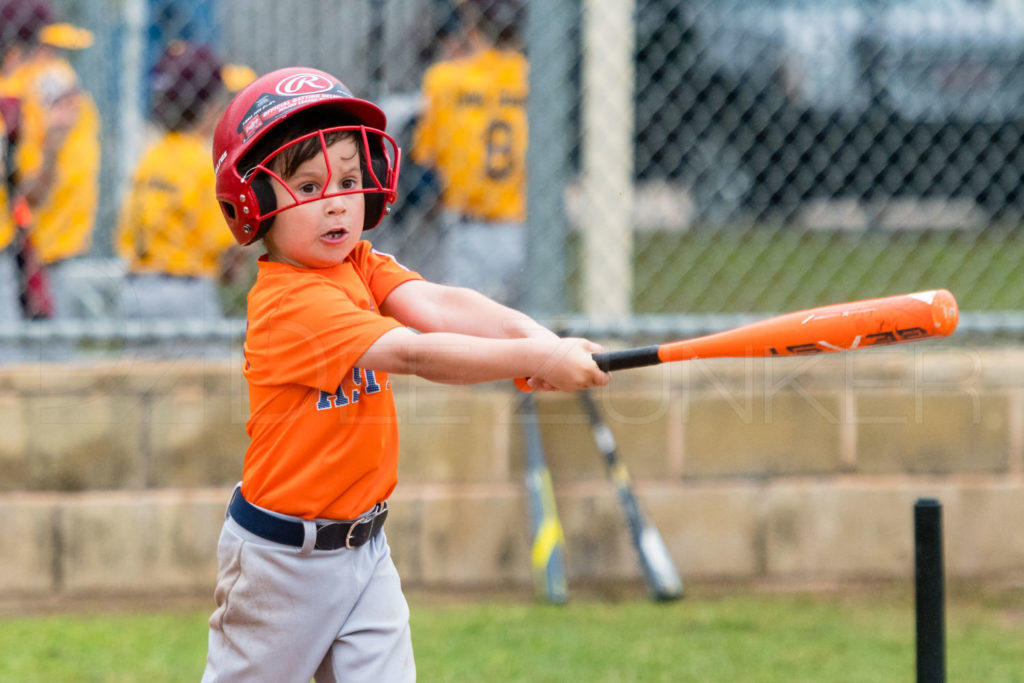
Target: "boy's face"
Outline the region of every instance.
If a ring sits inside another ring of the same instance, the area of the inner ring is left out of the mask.
[[[277,215],[273,226],[263,238],[270,260],[305,268],[324,268],[342,263],[361,238],[364,222],[364,194],[357,193],[325,198],[289,208]],[[330,174],[323,154],[317,154],[299,165],[294,174],[285,179],[295,198],[301,201],[318,197],[325,192],[338,192],[362,188],[362,174],[360,164],[360,147],[353,138],[347,136],[337,140],[326,148]],[[275,179],[272,184],[279,207],[295,203],[291,194]]]

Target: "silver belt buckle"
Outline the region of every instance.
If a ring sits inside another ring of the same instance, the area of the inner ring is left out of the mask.
[[[352,522],[345,538],[345,549],[352,549],[351,541],[354,531],[363,524],[372,524],[375,519],[388,509],[387,500],[379,503],[371,510]]]
[[[352,549],[353,547],[351,544],[352,537],[355,529],[368,520],[363,520],[362,518],[352,523],[346,535],[345,542],[345,549]]]

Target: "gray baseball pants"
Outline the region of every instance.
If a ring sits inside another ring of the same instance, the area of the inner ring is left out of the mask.
[[[383,530],[360,548],[325,551],[281,545],[252,534],[227,517],[218,544],[218,575],[215,595],[217,606],[209,621],[209,649],[203,683],[228,682],[308,683],[312,677],[318,682],[375,683],[401,683],[415,681],[416,675],[409,625],[409,611]]]

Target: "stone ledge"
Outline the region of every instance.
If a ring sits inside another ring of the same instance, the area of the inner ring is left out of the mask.
[[[949,578],[999,578],[1024,573],[1024,536],[1014,533],[1010,523],[1024,515],[1024,479],[976,475],[922,478],[902,476],[791,479],[784,482],[732,481],[692,484],[642,480],[636,483],[643,505],[658,528],[684,579],[850,582],[912,578],[912,508],[917,497],[937,497],[944,505],[946,567]],[[230,488],[0,495],[0,520],[8,531],[0,539],[0,596],[211,595],[215,580],[216,542]],[[399,485],[386,529],[398,569],[409,587],[530,586],[527,504],[521,485],[484,483],[460,485]],[[608,482],[577,482],[556,486],[556,496],[566,537],[570,581],[635,582],[641,578],[621,510]]]
[[[1024,472],[1024,353],[922,345],[918,348],[801,358],[697,360],[622,374],[611,387],[593,392],[635,476],[697,482],[724,477],[784,478],[809,475],[1007,473]],[[92,367],[54,366],[0,368],[0,426],[6,437],[0,444],[0,491],[147,489],[230,485],[240,474],[246,439],[247,396],[235,364],[141,363]],[[395,377],[394,382],[402,442],[400,480],[424,482],[515,482],[523,475],[523,438],[516,407],[518,395],[507,382],[467,387],[442,386],[411,377]],[[567,395],[539,394],[537,401],[551,471],[558,481],[600,480],[605,476],[581,408]],[[62,392],[56,378],[61,371],[68,384]]]

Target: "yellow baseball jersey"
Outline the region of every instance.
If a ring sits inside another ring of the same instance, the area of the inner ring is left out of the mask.
[[[527,127],[528,63],[524,56],[515,51],[491,49],[464,59],[437,63],[426,72],[423,82],[423,94],[426,100],[425,110],[414,134],[411,157],[416,163],[437,168],[442,178],[442,201],[445,207],[478,219],[501,221],[524,221],[525,217]]]
[[[131,188],[122,206],[118,224],[117,251],[128,263],[131,272],[152,272],[183,276],[217,276],[219,272],[219,258],[235,242],[229,230],[225,229],[215,190],[216,178],[210,160],[210,142],[205,138],[192,132],[169,132],[145,151],[135,171]]]
[[[7,178],[8,169],[7,146],[7,128],[1,114],[0,117],[0,175],[0,211],[0,249],[6,248],[13,238],[14,226],[8,197]]]
[[[100,161],[100,125],[98,111],[91,97],[81,88],[76,74],[67,61],[56,56],[29,60],[0,83],[0,94],[19,98],[21,102],[21,122],[19,138],[13,161],[22,179],[32,177],[43,163],[48,113],[55,104],[67,98],[74,98],[76,117],[56,156],[54,181],[42,204],[33,207],[33,240],[41,262],[48,263],[85,253],[90,248],[97,204]]]

